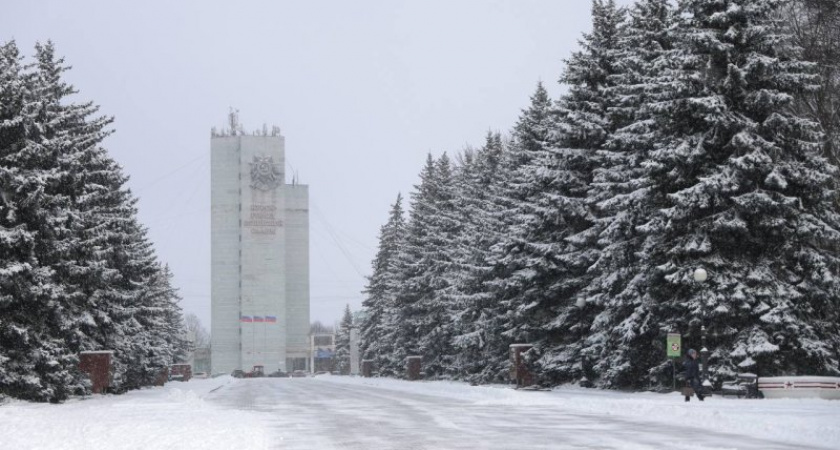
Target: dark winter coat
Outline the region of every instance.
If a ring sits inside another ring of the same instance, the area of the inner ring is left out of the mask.
[[[697,360],[689,357],[685,361],[683,366],[684,368],[684,372],[686,380],[690,380],[695,378],[699,378],[699,364]]]

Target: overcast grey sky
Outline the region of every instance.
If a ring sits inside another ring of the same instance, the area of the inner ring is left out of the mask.
[[[590,0],[246,1],[3,1],[0,17],[0,41],[15,40],[27,58],[33,54],[34,42],[51,39],[73,69],[65,77],[80,91],[79,100],[94,100],[105,114],[115,116],[115,134],[104,144],[130,177],[129,185],[138,198],[140,219],[149,229],[159,257],[172,267],[185,311],[196,313],[209,330],[210,312],[210,203],[209,146],[211,126],[224,127],[229,107],[237,108],[247,130],[278,124],[286,139],[287,177],[294,171],[310,189],[311,318],[329,324],[339,319],[346,303],[358,310],[380,228],[398,192],[409,195],[427,154],[456,153],[468,144],[481,145],[487,130],[508,132],[540,79],[556,98],[563,60],[575,49],[582,32],[590,30]]]

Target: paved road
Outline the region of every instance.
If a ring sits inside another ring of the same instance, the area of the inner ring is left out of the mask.
[[[652,448],[730,448],[764,450],[806,448],[782,443],[720,433],[709,434],[698,428],[647,422],[644,417],[629,419],[611,415],[593,414],[564,410],[563,405],[489,405],[474,401],[398,391],[369,386],[340,384],[314,378],[282,379],[239,380],[207,396],[206,400],[228,408],[262,412],[276,429],[276,448],[293,449],[545,449],[599,448],[603,449]],[[545,395],[541,391],[523,395]]]

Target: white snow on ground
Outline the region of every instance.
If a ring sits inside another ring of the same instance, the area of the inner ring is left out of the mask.
[[[164,387],[144,389],[120,395],[98,395],[81,399],[75,399],[56,405],[14,401],[0,406],[0,449],[207,449],[268,448],[269,426],[264,415],[245,411],[232,411],[211,405],[202,398],[215,389],[237,381],[228,375],[220,378],[167,383]]]
[[[166,387],[145,389],[118,396],[109,395],[75,399],[59,405],[39,404],[15,401],[0,405],[0,449],[190,449],[269,448],[278,444],[278,415],[293,414],[281,408],[267,412],[249,408],[237,409],[217,400],[221,394],[240,395],[235,387],[240,383],[257,383],[257,380],[239,380],[226,376],[214,379],[167,383]],[[509,410],[506,406],[527,407],[560,407],[564,413],[632,419],[632,423],[643,422],[652,442],[656,442],[657,432],[671,425],[701,427],[712,433],[729,433],[736,436],[731,448],[738,448],[737,436],[746,439],[764,439],[798,445],[840,449],[840,401],[813,399],[750,400],[714,397],[702,403],[695,399],[686,404],[678,394],[628,393],[576,388],[559,388],[549,392],[527,392],[514,390],[507,386],[473,386],[452,382],[411,382],[387,379],[371,379],[331,376],[320,376],[312,379],[265,379],[247,389],[259,395],[260,390],[286,386],[315,390],[344,385],[375,394],[390,393],[441,399],[442,406],[447,400],[499,409],[500,415]],[[452,409],[442,408],[434,420],[444,422],[451,419]],[[294,437],[295,428],[285,428],[281,431],[287,438]],[[516,416],[505,416],[512,427],[518,426]],[[590,445],[597,447],[600,439],[594,432]],[[294,417],[298,422],[317,419],[306,417]],[[337,408],[343,400],[335,398]]]
[[[680,394],[630,393],[573,387],[559,387],[550,392],[536,391],[518,391],[506,386],[468,386],[462,383],[448,382],[410,382],[381,378],[361,378],[321,376],[317,378],[334,383],[358,384],[387,389],[466,400],[480,404],[504,406],[509,405],[540,406],[562,404],[565,411],[599,415],[624,417],[652,422],[651,432],[655,434],[657,427],[667,427],[671,424],[703,428],[712,433],[723,432],[763,439],[829,448],[840,448],[840,401],[817,399],[776,399],[750,400],[731,397],[712,397],[701,403],[695,398],[686,404]]]

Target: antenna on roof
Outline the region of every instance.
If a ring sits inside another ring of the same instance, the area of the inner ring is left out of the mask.
[[[228,120],[229,118],[229,123],[231,136],[235,136],[238,134],[242,134],[242,127],[239,121],[239,110],[232,107],[230,107],[229,115]]]

